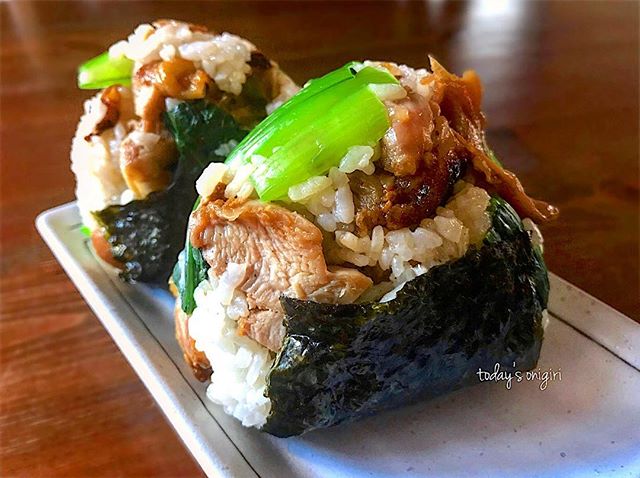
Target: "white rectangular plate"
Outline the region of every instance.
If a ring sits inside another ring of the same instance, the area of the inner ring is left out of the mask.
[[[260,477],[313,477],[342,476],[365,477],[410,476],[456,477],[471,476],[547,477],[592,476],[640,476],[640,325],[556,276],[551,274],[550,316],[538,370],[558,372],[543,391],[540,380],[524,380],[507,389],[506,382],[486,383],[463,389],[443,397],[375,416],[352,424],[311,432],[302,437],[279,439],[242,426],[205,398],[205,385],[194,379],[174,338],[172,314],[173,300],[164,289],[123,283],[93,256],[87,239],[80,233],[80,219],[74,202],[42,213],[37,220],[37,229],[202,467],[209,476]]]

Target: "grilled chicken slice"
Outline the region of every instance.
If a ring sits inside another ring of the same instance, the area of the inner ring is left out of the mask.
[[[219,276],[226,270],[228,262],[246,265],[246,274],[238,288],[245,293],[249,307],[249,315],[239,320],[238,333],[247,335],[275,352],[280,348],[284,332],[282,322],[284,315],[280,302],[281,295],[321,302],[342,304],[354,302],[372,283],[371,279],[355,269],[343,268],[328,268],[323,253],[321,232],[316,226],[302,216],[277,205],[251,200],[245,202],[217,200],[203,204],[191,217],[191,243],[200,249],[215,275]]]
[[[100,100],[101,106],[98,113],[95,118],[95,124],[89,134],[85,136],[85,141],[91,141],[92,136],[99,136],[105,131],[115,126],[119,121],[125,124],[134,117],[132,93],[128,88],[118,85],[113,85],[104,89],[100,95]]]
[[[367,234],[378,224],[393,230],[418,225],[423,218],[431,217],[450,194],[453,184],[463,175],[467,162],[471,156],[466,147],[459,141],[446,118],[442,115],[438,104],[428,102],[422,95],[410,94],[399,102],[387,104],[393,124],[382,140],[382,152],[378,167],[373,175],[369,176],[359,173],[352,175],[351,187],[356,207],[356,222],[359,232]]]
[[[383,168],[395,176],[406,176],[415,174],[426,152],[430,151],[432,147],[431,135],[434,129],[433,115],[426,98],[418,94],[410,93],[407,97],[395,102],[388,102],[387,107],[392,125],[386,133],[382,140],[382,153],[380,162]]]
[[[120,167],[122,175],[128,187],[133,192],[135,199],[142,199],[152,192],[162,190],[170,184],[172,177],[172,168],[177,159],[177,151],[173,139],[168,131],[164,130],[159,133],[147,132],[136,129],[129,134],[122,142],[120,146]]]

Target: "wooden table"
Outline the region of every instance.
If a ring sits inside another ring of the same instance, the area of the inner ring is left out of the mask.
[[[179,18],[249,37],[300,83],[352,59],[377,58],[424,66],[429,51],[455,72],[474,67],[486,84],[485,105],[493,147],[509,167],[517,172],[530,193],[555,203],[563,211],[559,221],[544,228],[549,268],[640,322],[638,224],[638,5],[634,2],[488,2],[484,4],[440,1],[436,3],[252,3],[126,3],[2,3],[1,127],[2,231],[1,410],[1,476],[198,476],[202,473],[163,418],[151,398],[39,238],[33,224],[37,212],[73,199],[74,180],[69,169],[69,144],[85,98],[91,94],[75,89],[75,66],[129,33],[136,24],[158,18]]]

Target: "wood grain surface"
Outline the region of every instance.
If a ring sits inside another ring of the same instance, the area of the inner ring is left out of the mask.
[[[484,107],[489,121],[489,136],[496,151],[509,168],[517,172],[530,194],[554,202],[562,211],[560,220],[545,227],[546,256],[550,269],[640,322],[639,278],[638,83],[638,2],[527,2],[495,1],[466,3],[446,0],[437,2],[277,3],[16,2],[0,4],[2,45],[0,78],[1,178],[1,290],[0,475],[4,477],[105,476],[199,476],[203,474],[162,416],[149,395],[37,235],[33,221],[38,212],[73,199],[74,180],[68,166],[70,141],[88,92],[75,89],[75,67],[129,33],[135,25],[158,18],[178,18],[247,36],[300,82],[354,59],[389,59],[422,67],[429,51],[457,74],[468,68],[477,69],[485,85]]]

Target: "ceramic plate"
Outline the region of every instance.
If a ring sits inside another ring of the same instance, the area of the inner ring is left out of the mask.
[[[551,273],[550,318],[537,372],[510,385],[504,380],[489,381],[439,398],[382,414],[354,423],[309,433],[302,437],[279,439],[241,425],[205,398],[205,386],[192,377],[173,334],[172,298],[165,289],[123,283],[91,253],[89,241],[80,231],[80,219],[74,202],[48,211],[38,217],[36,224],[46,242],[208,476],[259,477],[316,477],[339,476],[362,477],[414,476],[455,477],[480,476],[538,477],[611,476],[640,476],[640,325]]]

